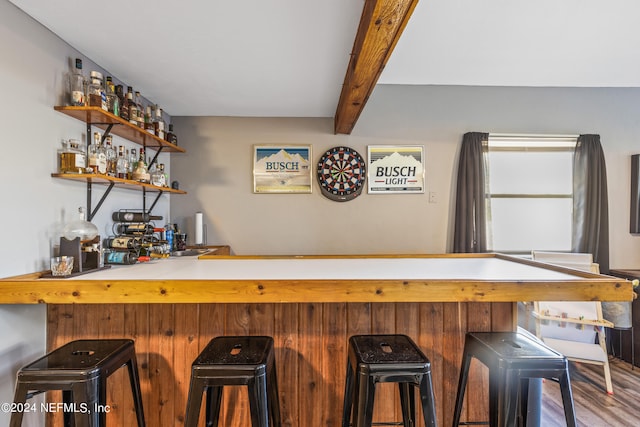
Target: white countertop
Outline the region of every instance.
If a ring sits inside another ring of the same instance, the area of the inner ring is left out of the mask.
[[[446,280],[503,281],[564,281],[579,278],[568,274],[498,258],[309,258],[262,259],[258,258],[217,258],[199,259],[195,257],[175,257],[127,266],[113,266],[109,269],[74,277],[66,280],[323,280]]]

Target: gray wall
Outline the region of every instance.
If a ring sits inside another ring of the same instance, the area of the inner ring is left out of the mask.
[[[239,254],[326,253],[376,253],[447,252],[450,248],[457,156],[462,135],[468,131],[562,134],[597,133],[601,135],[607,162],[610,200],[611,267],[640,267],[640,241],[629,233],[630,155],[639,152],[640,120],[640,89],[537,88],[411,86],[382,85],[375,89],[352,135],[333,135],[332,119],[277,118],[178,117],[175,125],[180,133],[180,144],[187,148],[187,154],[171,156],[173,179],[177,179],[190,194],[172,199],[172,216],[193,234],[192,216],[195,211],[203,211],[209,232],[209,243],[228,244]],[[316,161],[325,149],[342,144],[350,146],[366,156],[367,145],[386,144],[425,145],[427,193],[404,195],[371,195],[364,193],[357,199],[343,203],[332,202],[322,196],[314,180],[313,194],[289,195],[252,194],[252,145],[257,144],[312,144]],[[431,204],[427,195],[435,192],[436,202]]]

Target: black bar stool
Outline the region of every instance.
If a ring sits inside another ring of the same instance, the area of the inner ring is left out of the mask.
[[[348,427],[352,418],[354,427],[370,427],[372,423],[375,388],[377,383],[398,383],[404,427],[415,427],[415,410],[414,387],[419,387],[425,426],[436,426],[436,416],[430,364],[428,359],[411,339],[405,335],[358,335],[350,337],[343,410],[342,427]]]
[[[106,425],[106,379],[114,372],[125,365],[128,369],[138,427],[144,427],[145,423],[137,364],[133,340],[127,339],[99,339],[97,340],[80,340],[72,341],[44,356],[19,370],[17,377],[14,402],[19,405],[24,404],[28,398],[47,390],[62,390],[64,406],[74,411],[64,413],[64,425],[79,427],[102,427]],[[23,413],[19,411],[12,414],[9,427],[20,427],[22,423]]]
[[[203,391],[206,391],[206,425],[217,427],[220,409],[223,385],[247,385],[252,423],[252,427],[268,427],[270,418],[274,427],[281,427],[273,338],[265,336],[226,336],[212,339],[193,363],[187,405],[185,427],[196,427],[198,424]]]
[[[488,424],[493,427],[513,426],[526,424],[527,402],[526,397],[530,378],[555,378],[559,380],[566,422],[567,426],[574,427],[576,423],[567,359],[561,354],[549,348],[541,342],[527,334],[514,332],[469,332],[466,336],[453,422],[453,426],[475,424]],[[461,413],[471,358],[475,358],[489,368],[489,423],[472,422],[460,423]]]

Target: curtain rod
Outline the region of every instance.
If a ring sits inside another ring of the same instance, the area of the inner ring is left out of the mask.
[[[494,138],[505,138],[522,139],[526,138],[547,139],[576,139],[580,136],[577,134],[529,134],[493,133],[489,133],[489,137]]]

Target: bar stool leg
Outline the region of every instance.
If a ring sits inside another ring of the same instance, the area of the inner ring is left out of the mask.
[[[281,418],[279,402],[279,394],[277,382],[276,365],[275,367],[275,363],[269,371],[268,369],[268,390],[269,394],[268,399],[268,404],[272,417],[273,427],[281,427]]]
[[[353,426],[358,427],[371,427],[373,415],[373,406],[375,394],[376,379],[371,375],[358,373],[355,387],[357,395],[354,397],[357,403],[354,408],[353,421]]]
[[[223,391],[223,386],[210,386],[206,388],[205,411],[206,427],[218,427],[221,406],[221,402]]]
[[[457,427],[459,425],[464,398],[469,372],[471,357],[466,351],[463,355],[463,359],[461,365],[460,374],[456,399],[453,421],[453,427]]]
[[[87,381],[74,383],[71,387],[71,391],[73,398],[72,402],[86,402],[88,406],[89,414],[78,411],[69,415],[74,418],[75,423],[69,424],[78,427],[97,427],[101,426],[100,421],[100,414],[94,410],[99,398],[99,389],[98,378]]]
[[[26,398],[28,393],[28,388],[25,383],[18,382],[15,389],[14,396],[14,403],[22,405],[26,402]],[[16,411],[11,414],[10,423],[10,427],[21,427],[23,415],[23,411]]]
[[[499,426],[516,426],[518,404],[519,382],[519,378],[517,373],[510,369],[504,370],[503,377],[502,406],[503,410],[500,416]]]
[[[436,427],[435,398],[433,392],[433,387],[431,374],[430,372],[424,375],[423,375],[419,385],[420,389],[420,395],[425,427]]]
[[[351,419],[352,406],[353,402],[354,384],[354,372],[352,366],[348,361],[346,376],[344,397],[343,406],[342,427],[349,427]]]
[[[413,386],[406,382],[398,383],[403,420],[403,427],[414,427],[415,413],[415,398],[414,393]]]
[[[187,402],[187,408],[185,416],[185,427],[197,427],[199,419],[199,415],[202,402],[202,394],[204,393],[205,385],[203,381],[197,378],[192,377],[190,383]]]
[[[499,416],[498,412],[501,404],[501,400],[499,400],[504,398],[501,393],[502,387],[502,380],[499,372],[492,372],[490,369],[489,376],[489,425],[493,427],[498,425]]]
[[[138,427],[146,427],[140,384],[138,367],[136,358],[135,353],[127,363],[126,362],[129,375],[131,389],[133,398],[134,406],[136,412],[137,422]]]
[[[575,416],[572,393],[568,371],[568,366],[566,371],[559,379],[561,392],[567,427],[576,427],[577,424]]]
[[[267,399],[267,393],[266,374],[257,376],[248,386],[250,409],[252,421],[252,427],[268,427],[269,419],[267,410],[268,406]]]

